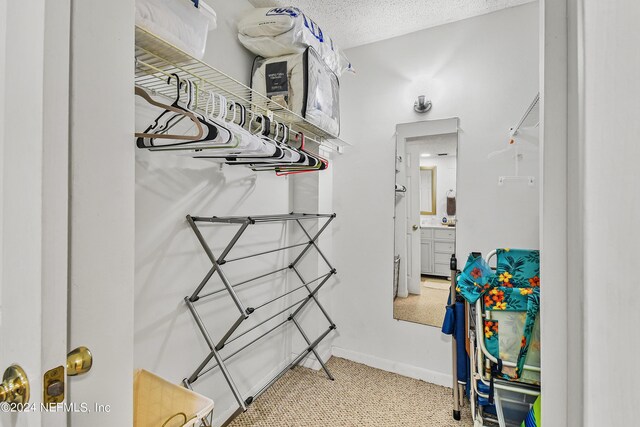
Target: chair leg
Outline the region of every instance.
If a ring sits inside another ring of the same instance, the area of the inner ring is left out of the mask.
[[[499,424],[500,427],[506,427],[506,422],[504,416],[501,400],[499,393],[497,389],[495,389],[494,392],[494,401],[497,415]]]

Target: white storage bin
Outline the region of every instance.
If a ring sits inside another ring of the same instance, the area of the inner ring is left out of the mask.
[[[507,427],[517,427],[521,426],[522,422],[526,417],[529,411],[533,405],[537,397],[515,392],[503,390],[499,390],[498,395],[501,401]]]
[[[136,0],[136,25],[152,33],[196,58],[201,59],[205,51],[208,32],[216,28],[217,23],[215,11],[203,1],[199,1],[197,8],[192,0]]]
[[[136,370],[134,380],[134,427],[197,427],[202,425],[201,420],[205,419],[213,411],[214,405],[212,400],[178,385],[173,384],[145,370]]]

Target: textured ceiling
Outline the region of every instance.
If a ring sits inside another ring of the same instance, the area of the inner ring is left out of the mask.
[[[316,22],[343,48],[353,47],[406,34],[427,28],[531,2],[536,0],[370,0],[249,0],[255,7],[286,6],[295,6],[301,9]]]

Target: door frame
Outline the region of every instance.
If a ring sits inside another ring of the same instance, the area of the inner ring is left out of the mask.
[[[583,45],[581,30],[583,25],[582,0],[540,0],[540,11],[541,152],[540,173],[541,178],[540,221],[541,275],[545,283],[541,290],[541,335],[543,343],[541,350],[542,380],[542,416],[547,426],[578,427],[583,425],[584,350],[583,337],[584,331],[582,298],[584,291],[582,282],[583,262],[583,207],[582,166],[584,159],[580,141],[583,125],[581,114],[583,102],[582,79],[584,67],[582,55]]]

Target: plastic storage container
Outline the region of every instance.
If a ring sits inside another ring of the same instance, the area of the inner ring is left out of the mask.
[[[526,395],[520,393],[502,390],[500,390],[499,393],[507,427],[520,427],[522,422],[526,417],[529,411],[533,405],[537,397]]]
[[[171,44],[198,59],[202,58],[205,51],[208,32],[216,28],[217,20],[215,11],[203,1],[198,1],[198,6],[191,0],[136,0],[136,25],[152,33]]]
[[[214,404],[212,400],[180,386],[171,383],[149,372],[141,370],[135,372],[134,383],[134,427],[193,427],[201,425],[201,420],[205,419],[213,410]]]
[[[252,89],[266,96],[277,104],[284,106],[334,137],[338,137],[340,132],[339,83],[338,78],[311,46],[302,53],[273,58],[257,58],[254,64],[254,69],[252,75]]]

